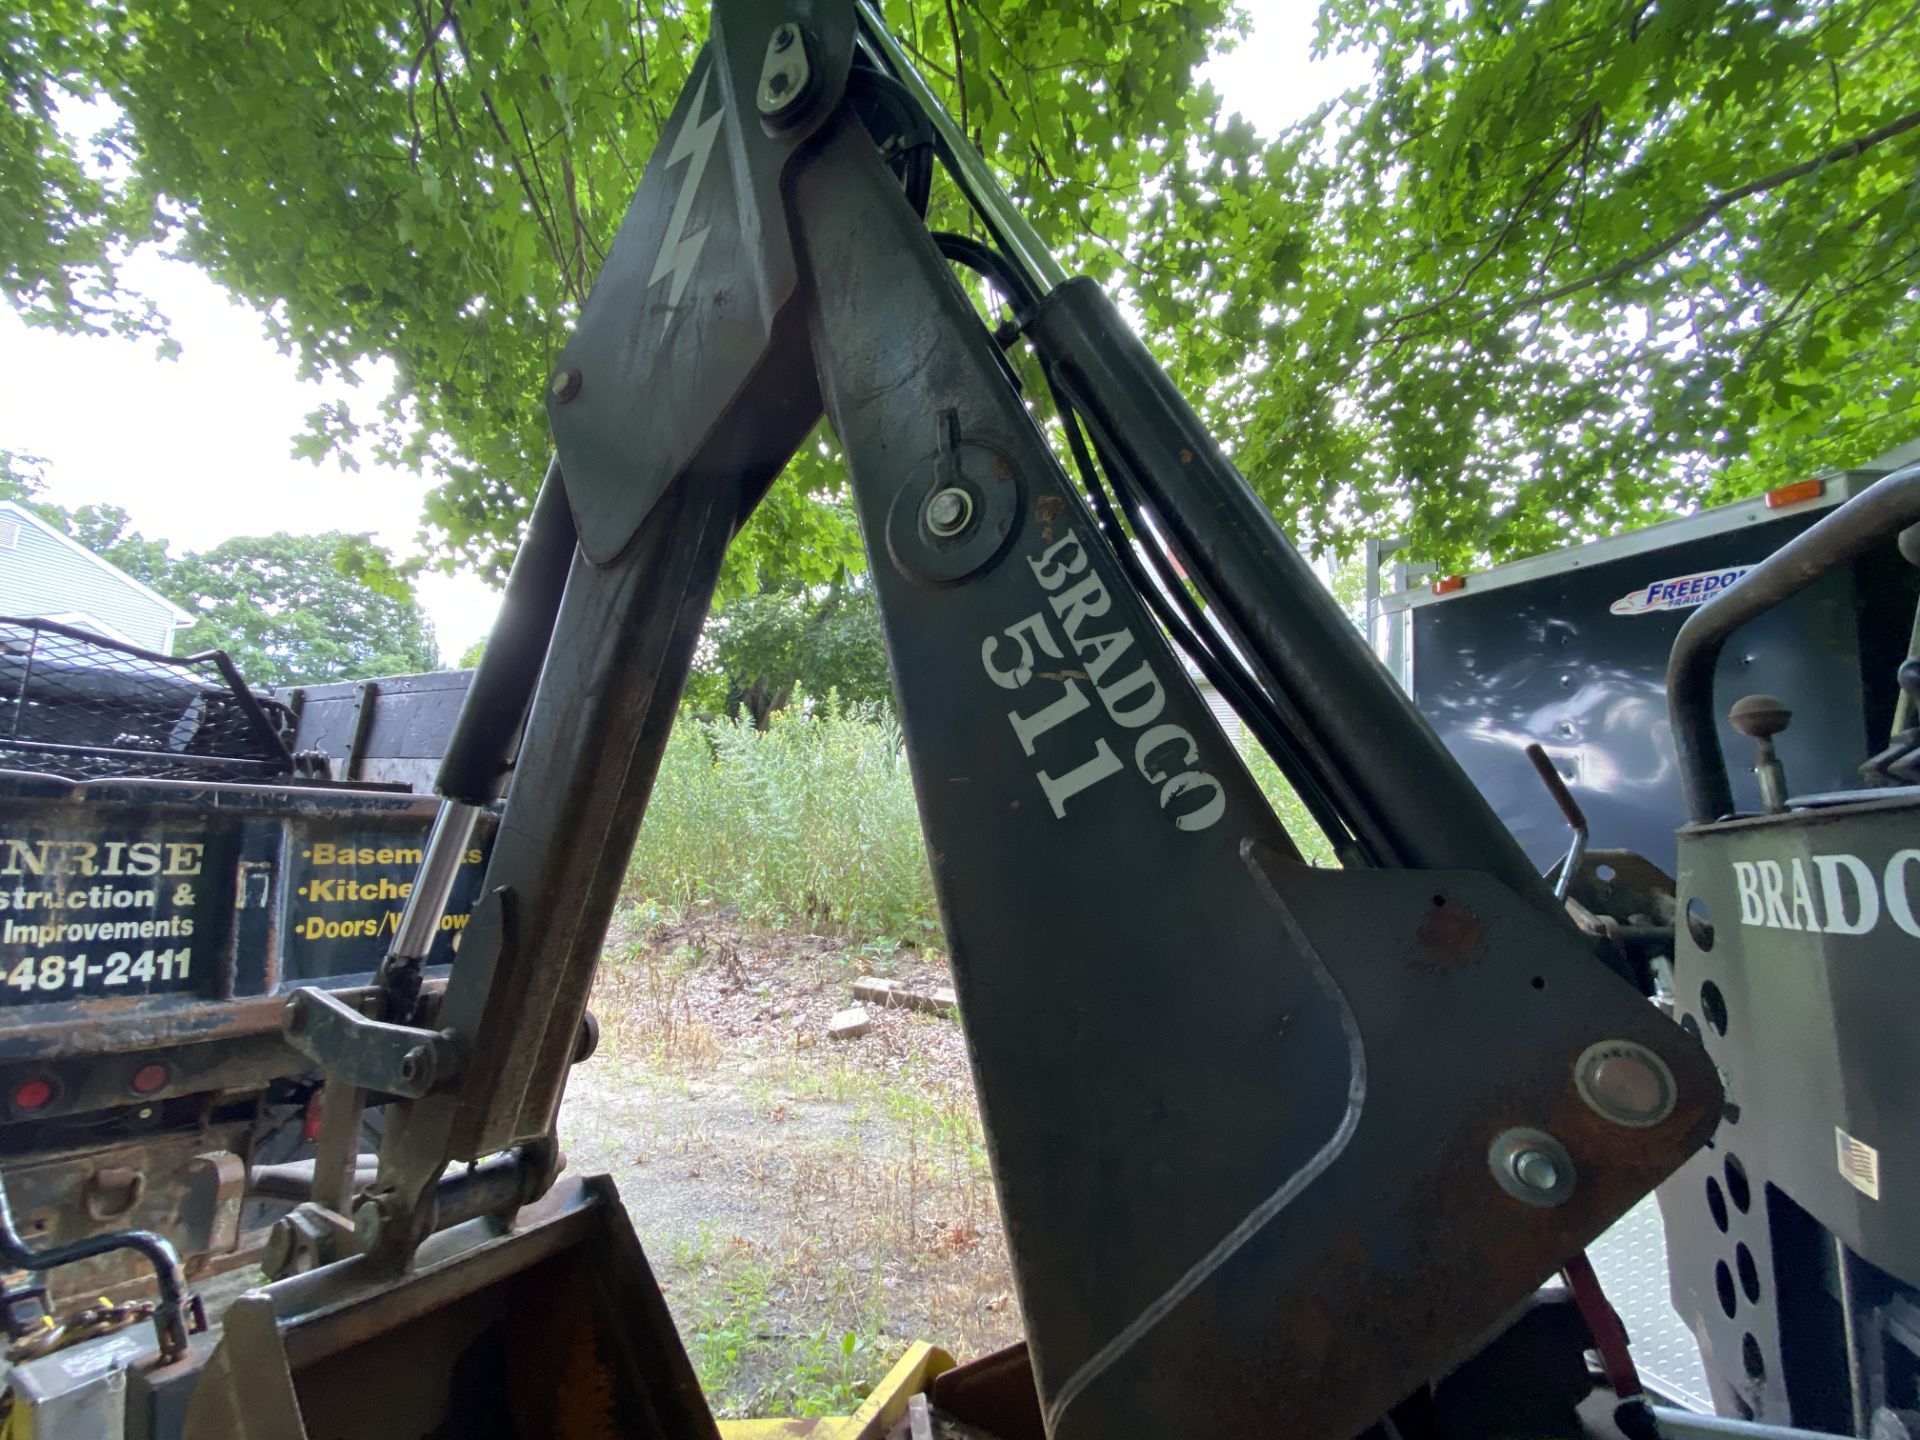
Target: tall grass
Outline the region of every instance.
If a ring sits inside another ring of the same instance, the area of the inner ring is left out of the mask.
[[[681,721],[672,734],[633,861],[631,894],[677,910],[699,905],[731,907],[750,924],[771,927],[805,926],[865,939],[885,936],[904,941],[930,940],[939,930],[929,870],[898,727],[889,717],[836,711],[828,704],[804,715],[799,706],[775,712],[764,734],[746,723]],[[1274,765],[1257,747],[1243,740],[1239,748],[1255,779],[1311,862],[1332,865],[1331,851]]]
[[[1236,746],[1251,775],[1307,862],[1316,866],[1334,867],[1337,863],[1332,846],[1314,823],[1306,807],[1275,763],[1257,743],[1243,733],[1236,741]]]
[[[633,889],[637,897],[677,908],[698,904],[730,906],[752,924],[811,928],[919,941],[938,933],[931,880],[899,729],[890,719],[817,707],[809,718],[796,706],[776,712],[764,734],[745,722],[700,723],[683,717],[669,742],[633,862]]]

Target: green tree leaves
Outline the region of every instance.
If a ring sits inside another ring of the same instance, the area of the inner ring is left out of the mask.
[[[710,620],[688,692],[692,707],[737,717],[743,709],[758,729],[766,729],[772,713],[787,706],[798,692],[820,698],[833,691],[843,704],[890,706],[892,695],[876,599],[870,585],[843,581],[818,591],[769,589],[725,602]]]
[[[0,498],[19,501],[82,545],[191,612],[196,622],[176,636],[174,652],[224,649],[254,684],[296,684],[421,672],[439,668],[440,659],[432,628],[414,595],[407,569],[367,535],[338,532],[309,536],[234,537],[205,552],[173,557],[165,541],[149,539],[133,528],[127,511],[113,505],[87,505],[70,510],[43,499],[45,461],[0,449]]]
[[[21,32],[71,38],[73,54],[38,44],[17,49],[16,94],[66,86],[110,101],[124,117],[131,203],[109,214],[92,198],[68,221],[61,142],[43,127],[14,147],[36,223],[49,234],[135,239],[147,224],[268,315],[273,337],[313,372],[346,372],[366,357],[391,356],[400,377],[392,397],[317,414],[302,449],[318,456],[354,442],[436,477],[425,524],[446,558],[502,574],[548,449],[541,387],[707,32],[708,8],[698,0],[526,0],[484,5],[467,0],[345,0],[268,7],[246,0],[29,0]],[[991,0],[895,0],[888,15],[958,109],[963,88],[968,123],[1057,245],[1099,254],[1127,237],[1127,206],[1212,107],[1187,78],[1232,18],[1223,0],[1180,6],[1152,0],[1124,18],[1098,7]],[[737,548],[729,588],[749,592],[762,569],[821,584],[859,553],[847,511],[813,505],[844,483],[836,458],[809,446]],[[71,283],[86,259],[41,246],[20,255],[25,284]],[[1061,143],[1063,119],[1080,143]]]
[[[1912,435],[1920,402],[1911,344],[1920,274],[1920,11],[1886,0],[1677,0],[1324,0],[1321,45],[1372,54],[1374,83],[1274,138],[1228,115],[1193,74],[1245,21],[1225,0],[1079,5],[1053,0],[889,0],[887,20],[1067,265],[1114,287],[1248,477],[1308,547],[1348,549],[1359,534],[1410,531],[1419,557],[1444,562],[1523,553],[1866,456]],[[435,477],[424,521],[444,560],[502,572],[548,447],[541,388],[707,30],[702,0],[346,0],[264,7],[251,0],[29,0],[0,30],[8,89],[0,142],[0,289],[35,318],[75,327],[159,324],[113,281],[115,248],[157,233],[268,314],[274,337],[315,373],[391,356],[400,378],[392,397],[317,413],[300,447],[316,457],[356,444]],[[727,585],[824,584],[859,557],[833,446],[808,445],[737,544]],[[95,166],[56,118],[82,99],[105,99],[107,166]],[[941,191],[934,223],[965,224]]]
[[[1300,328],[1343,334],[1353,368],[1337,423],[1350,435],[1352,509],[1404,485],[1417,548],[1431,559],[1523,553],[1663,513],[1700,497],[1732,498],[1828,464],[1853,464],[1912,436],[1920,410],[1909,346],[1920,260],[1914,229],[1888,207],[1911,192],[1920,155],[1920,15],[1868,0],[1757,9],[1723,0],[1684,4],[1479,0],[1466,15],[1438,0],[1386,8],[1364,0],[1329,0],[1322,13],[1323,44],[1377,49],[1375,93],[1337,108],[1318,229],[1347,237],[1339,248],[1320,244],[1299,285]],[[1359,324],[1336,307],[1357,299]]]
[[[440,660],[431,627],[410,593],[398,594],[357,581],[343,566],[343,557],[375,549],[365,537],[335,533],[310,536],[237,537],[175,563],[168,577],[167,592],[199,618],[175,642],[180,654],[208,648],[225,649],[252,684],[297,684],[436,670]]]

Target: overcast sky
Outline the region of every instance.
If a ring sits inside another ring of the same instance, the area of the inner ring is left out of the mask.
[[[293,362],[265,339],[259,318],[191,267],[146,250],[130,258],[124,277],[169,316],[184,353],[172,363],[155,359],[152,343],[60,336],[26,327],[9,311],[0,310],[0,447],[46,458],[50,498],[61,504],[111,503],[125,507],[142,533],[186,549],[204,549],[232,535],[331,530],[368,531],[399,554],[412,554],[427,477],[366,465],[357,472],[292,458],[289,444],[309,413],[330,397],[353,392],[362,411],[385,389],[378,373],[355,393],[338,383],[300,383]],[[1237,51],[1213,61],[1207,72],[1227,101],[1269,135],[1364,75],[1353,59],[1313,66],[1307,60],[1317,0],[1249,0],[1255,32]],[[417,587],[449,662],[487,631],[497,608],[497,594],[472,577],[429,573]]]

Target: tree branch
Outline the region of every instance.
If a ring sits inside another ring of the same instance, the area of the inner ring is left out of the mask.
[[[960,126],[963,136],[969,133],[967,92],[966,87],[963,49],[953,0],[944,0],[954,57],[954,71],[959,100],[959,118]]]
[[[409,68],[406,93],[406,101],[411,135],[409,157],[410,168],[418,169],[424,138],[417,111],[417,88],[422,68],[430,51],[434,51],[445,28],[445,17],[437,24],[429,25],[424,5],[418,0],[414,0],[415,17],[427,37],[414,55]],[[437,62],[435,67],[437,84]]]
[[[1845,63],[1850,66],[1859,61],[1869,58],[1880,49],[1900,30],[1920,15],[1920,0],[1916,0],[1906,11],[1893,21],[1884,32],[1863,48],[1843,58]]]
[[[1712,196],[1698,212],[1667,237],[1598,272],[1547,291],[1520,298],[1508,310],[1536,307],[1629,275],[1664,257],[1713,221],[1721,212],[1739,201],[1764,194],[1830,165],[1854,158],[1883,143],[1920,126],[1920,111],[1911,112],[1816,157]]]
[[[643,91],[654,122],[656,139],[664,129],[664,119],[661,115],[653,91],[645,29],[647,20],[653,18],[643,3],[634,7],[634,30],[636,38]]]
[[[482,85],[478,90],[483,105],[505,150],[505,158],[516,176],[555,259],[562,269],[563,285],[580,304],[586,303],[584,289],[567,262],[567,251],[560,239],[547,207],[522,166],[517,148],[487,89]],[[444,7],[468,74],[479,74],[461,27],[452,10],[454,0],[444,0]]]
[[[440,106],[444,102],[448,120],[454,136],[456,144],[464,148],[466,139],[440,62],[438,45],[431,45],[426,51],[429,64],[434,80],[434,112],[436,119],[436,138],[438,138],[438,117]],[[451,0],[443,0],[443,21],[451,16]]]
[[[1548,159],[1530,182],[1525,192],[1516,203],[1501,230],[1473,261],[1446,294],[1395,319],[1391,328],[1396,328],[1446,307],[1464,293],[1476,274],[1500,252],[1524,220],[1533,213],[1534,203],[1549,179],[1578,151],[1586,145],[1600,118],[1600,107],[1595,103],[1585,112],[1569,137]]]
[[[911,40],[901,37],[901,45],[923,68],[929,70],[950,83],[954,83],[955,79],[953,72],[924,53]]]

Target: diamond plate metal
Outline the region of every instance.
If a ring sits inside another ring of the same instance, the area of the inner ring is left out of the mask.
[[[1664,1229],[1656,1201],[1650,1194],[1588,1248],[1589,1257],[1608,1297],[1626,1327],[1635,1364],[1650,1387],[1701,1412],[1712,1413],[1714,1408],[1696,1340],[1671,1305]]]

